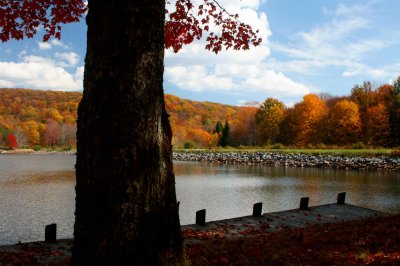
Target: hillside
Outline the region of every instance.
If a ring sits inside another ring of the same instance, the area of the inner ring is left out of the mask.
[[[17,147],[52,146],[75,146],[75,139],[77,112],[78,105],[82,96],[81,92],[44,91],[25,89],[0,89],[0,136],[3,147],[9,146],[8,135],[12,134],[16,139]],[[167,110],[169,114],[173,132],[173,145],[178,148],[184,147],[185,143],[191,147],[200,147],[215,146],[218,138],[213,132],[218,121],[230,121],[232,133],[238,131],[243,123],[240,118],[248,119],[248,111],[254,115],[255,108],[249,107],[239,107],[215,103],[190,101],[171,95],[165,95],[165,101]]]
[[[339,147],[352,148],[389,147],[400,146],[400,77],[392,84],[385,84],[374,88],[371,82],[365,82],[361,85],[354,86],[349,96],[336,96],[309,94],[303,96],[303,99],[292,107],[288,107],[277,99],[268,98],[258,107],[241,107],[208,102],[200,102],[183,99],[172,95],[165,95],[166,110],[169,114],[173,135],[172,143],[175,148],[212,148],[218,146],[240,146],[281,147],[285,146],[315,148]],[[77,109],[83,93],[73,92],[42,91],[22,89],[0,89],[0,147],[9,147],[13,148],[43,146],[75,147]]]
[[[251,134],[248,129],[255,127],[254,120],[254,116],[256,111],[256,107],[241,107],[208,102],[200,102],[183,99],[172,95],[166,94],[165,99],[166,107],[167,111],[170,115],[170,120],[173,132],[173,145],[178,148],[186,145],[189,143],[195,147],[207,147],[216,146],[218,141],[218,134],[214,133],[218,121],[224,123],[228,121],[230,125],[230,144],[235,145],[244,144],[249,145],[252,139]]]

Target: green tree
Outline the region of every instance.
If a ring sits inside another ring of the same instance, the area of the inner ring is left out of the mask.
[[[281,102],[273,98],[267,98],[261,105],[258,109],[255,116],[256,122],[256,137],[258,145],[263,145],[268,144],[275,143],[279,135],[280,131],[280,126],[282,121],[284,117],[284,113],[285,105]]]
[[[226,119],[226,121],[222,130],[221,136],[219,142],[218,146],[226,147],[228,145],[230,134],[230,126],[228,121]]]
[[[1,126],[0,127],[0,145],[2,146],[6,146],[7,144],[7,137],[11,132],[10,130]]]
[[[223,126],[221,122],[222,121],[218,121],[216,124],[215,128],[215,132],[220,135],[221,135],[223,130]]]

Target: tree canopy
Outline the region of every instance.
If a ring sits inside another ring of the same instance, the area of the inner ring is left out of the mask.
[[[166,10],[164,29],[164,43],[166,48],[171,48],[174,52],[178,52],[184,45],[192,43],[195,39],[199,40],[205,37],[206,41],[205,48],[215,53],[220,52],[224,47],[227,49],[231,48],[235,50],[246,50],[250,48],[250,45],[257,46],[263,41],[258,35],[258,30],[254,30],[247,24],[240,21],[238,14],[231,14],[215,0],[202,0],[199,5],[191,0],[166,1],[170,8]],[[20,40],[24,38],[32,38],[37,34],[39,27],[43,27],[45,31],[43,37],[43,41],[47,41],[52,37],[60,39],[63,24],[78,22],[84,15],[88,8],[83,0],[43,0],[39,1],[23,0],[0,0],[0,40],[3,42],[13,39]]]

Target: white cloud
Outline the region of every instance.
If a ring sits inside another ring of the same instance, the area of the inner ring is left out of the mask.
[[[50,43],[46,42],[38,42],[39,49],[42,50],[47,50],[52,48],[52,45]]]
[[[0,80],[0,87],[3,88],[12,88],[14,87],[14,83],[11,82],[6,80]]]
[[[64,45],[60,40],[56,39],[52,39],[50,42],[52,45],[57,46],[64,46]]]
[[[374,40],[352,40],[351,35],[355,31],[365,28],[369,24],[364,18],[347,18],[349,19],[338,20],[334,19],[328,24],[314,28],[309,32],[303,32],[297,33],[292,36],[292,42],[283,44],[281,43],[275,43],[271,45],[275,50],[283,52],[289,56],[294,58],[325,61],[329,65],[332,60],[354,58],[358,58],[363,54],[373,49],[380,48],[385,45],[383,42]],[[362,48],[362,50],[358,50],[357,48]]]
[[[213,74],[214,71],[207,70],[207,66],[203,65],[186,66],[188,67],[183,66],[167,67],[165,73],[166,78],[172,83],[183,89],[194,91],[205,91],[210,89],[214,90],[225,91],[231,91],[232,89],[236,89],[237,84],[234,84],[231,77],[216,76],[218,75]]]
[[[78,74],[80,68],[77,69],[75,75],[71,74],[63,68],[57,65],[53,60],[46,58],[35,56],[25,56],[22,62],[14,63],[16,62],[0,62],[0,86],[9,87],[22,87],[36,89],[65,90],[65,91],[72,90],[82,90],[82,79]]]
[[[299,97],[309,92],[308,88],[287,78],[283,73],[272,70],[265,61],[270,55],[270,51],[268,38],[272,35],[266,14],[257,12],[260,2],[259,0],[242,1],[240,0],[224,0],[219,3],[226,8],[231,14],[238,13],[240,21],[247,23],[255,29],[259,29],[259,36],[263,38],[263,43],[257,47],[251,47],[250,50],[244,51],[223,50],[217,55],[206,50],[204,40],[186,46],[176,54],[169,50],[166,51],[165,58],[165,80],[182,89],[199,92],[217,92],[234,95],[245,95],[250,92],[253,96],[257,94],[257,98],[272,97],[282,98],[291,97]]]
[[[251,66],[250,65],[229,64],[225,65],[218,65],[212,66],[198,65],[182,66],[166,67],[165,74],[165,79],[182,89],[194,91],[211,92],[221,92],[235,95],[258,94],[263,98],[267,96],[280,98],[287,97],[299,97],[310,92],[308,88],[285,77],[283,73],[278,73],[268,68],[263,64]]]
[[[349,68],[348,70],[343,72],[342,75],[344,77],[351,77],[359,75],[365,75],[370,78],[373,79],[385,79],[387,80],[400,74],[400,63],[396,63],[388,65],[381,67],[375,67],[369,66],[365,64],[359,63],[350,63],[348,64]]]
[[[266,45],[262,45],[255,47],[251,47],[250,50],[242,51],[224,50],[217,54],[217,55],[209,51],[205,50],[205,44],[202,42],[197,42],[186,46],[176,54],[169,50],[166,51],[165,57],[167,65],[186,65],[191,64],[195,65],[200,64],[225,64],[229,63],[242,64],[254,64],[261,63],[264,58],[270,55],[270,49]]]
[[[77,80],[83,80],[84,74],[84,66],[80,66],[79,68],[78,66],[74,74],[74,79]]]
[[[52,48],[54,47],[52,46],[60,47],[66,49],[70,48],[58,39],[53,39],[47,42],[39,42],[37,43],[39,47],[40,50],[48,50]]]
[[[354,76],[359,74],[359,72],[354,70],[351,70],[343,72],[342,76],[345,77],[349,77]]]
[[[352,77],[358,75],[369,75],[373,78],[379,78],[391,76],[392,71],[388,71],[388,66],[377,67],[371,66],[364,62],[370,53],[382,50],[394,44],[399,43],[396,36],[389,38],[383,38],[380,33],[371,34],[371,28],[375,27],[375,23],[371,17],[371,6],[375,1],[369,1],[361,5],[353,5],[351,6],[340,4],[333,10],[323,9],[325,15],[332,16],[330,22],[325,24],[316,26],[309,31],[296,33],[292,35],[289,42],[281,43],[272,43],[271,48],[275,51],[283,53],[291,59],[285,62],[279,62],[275,60],[269,60],[268,64],[282,71],[289,71],[302,74],[311,75],[318,75],[322,70],[329,67],[342,68],[342,77]]]
[[[325,15],[338,16],[352,16],[355,14],[369,14],[370,12],[370,8],[369,10],[370,5],[374,3],[376,1],[374,0],[373,1],[369,1],[363,4],[359,4],[351,5],[351,6],[341,3],[339,3],[336,9],[332,10],[325,7],[323,7],[323,12]]]
[[[72,52],[58,53],[59,52],[55,53],[55,57],[57,61],[57,65],[58,65],[62,67],[73,67],[78,63],[80,58],[79,57],[76,53]]]
[[[258,93],[262,93],[276,97],[280,95],[291,96],[300,96],[310,93],[309,89],[303,85],[293,81],[286,77],[280,72],[278,73],[272,70],[264,69],[259,74],[257,77],[247,78],[244,83],[246,90],[254,91]]]

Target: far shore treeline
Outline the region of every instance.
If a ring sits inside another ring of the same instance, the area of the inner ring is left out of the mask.
[[[165,95],[165,101],[173,132],[173,144],[175,148],[213,148],[219,146],[257,146],[275,148],[286,146],[302,148],[322,148],[335,147],[356,148],[379,147],[400,147],[400,75],[393,83],[376,86],[370,82],[354,86],[349,96],[334,96],[326,94],[306,94],[301,101],[290,108],[275,98],[268,98],[261,104],[249,104],[245,106],[234,106],[208,102],[199,102],[182,99],[172,95]],[[77,109],[82,93],[76,92],[44,91],[25,89],[0,89],[0,149],[29,148],[39,149],[45,147],[75,148]]]

